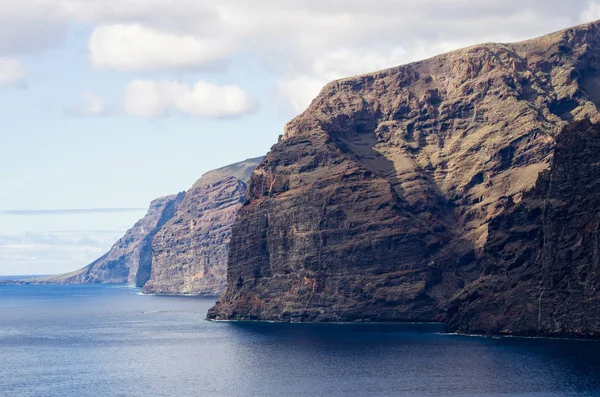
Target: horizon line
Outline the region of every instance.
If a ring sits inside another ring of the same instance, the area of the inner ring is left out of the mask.
[[[119,213],[136,212],[147,211],[147,208],[89,208],[87,209],[52,209],[18,210],[0,210],[0,215],[13,215],[17,216],[22,215],[28,216],[29,215],[69,215],[82,214],[105,213]]]

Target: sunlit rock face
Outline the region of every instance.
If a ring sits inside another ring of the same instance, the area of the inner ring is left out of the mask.
[[[570,125],[557,136],[555,153],[550,170],[541,174],[534,188],[525,194],[519,203],[511,205],[506,211],[491,222],[483,260],[484,274],[455,299],[448,331],[470,333],[590,337],[600,338],[600,214],[600,124],[593,125],[588,120]]]
[[[600,99],[600,23],[592,23],[523,42],[511,44],[484,44],[442,55],[424,61],[329,83],[306,111],[289,123],[284,134],[250,178],[246,200],[233,227],[228,263],[227,288],[209,314],[212,319],[254,319],[284,321],[430,321],[446,319],[449,300],[481,275],[481,263],[491,222],[521,200],[524,192],[534,187],[539,173],[547,169],[554,155],[555,137],[568,122],[590,118],[597,121]]]
[[[252,172],[261,161],[262,157],[248,160],[205,173],[187,192],[186,196],[175,215],[157,232],[152,245],[152,268],[150,280],[145,284],[143,291],[147,293],[167,294],[217,295],[225,289],[227,257],[232,226],[238,210],[243,205],[248,180]]]

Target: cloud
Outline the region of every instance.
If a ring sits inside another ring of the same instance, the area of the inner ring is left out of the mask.
[[[63,13],[60,6],[60,0],[58,2],[47,0],[0,0],[0,56],[11,56],[37,53],[55,47],[61,43],[65,36],[68,26],[68,20],[69,16]]]
[[[18,216],[25,215],[33,215],[37,216],[42,215],[69,215],[92,214],[101,213],[105,214],[112,213],[121,213],[140,212],[147,211],[147,209],[141,208],[93,208],[91,209],[70,209],[32,210],[0,210],[0,215],[14,215]]]
[[[71,271],[83,267],[104,254],[115,241],[123,235],[122,231],[83,231],[30,232],[8,235],[0,233],[0,274],[44,274]]]
[[[586,9],[584,9],[581,13],[581,14],[580,18],[582,22],[588,22],[600,19],[600,3],[592,1],[590,1]]]
[[[274,69],[279,75],[276,88],[279,97],[285,100],[296,113],[304,110],[326,82],[344,77],[366,73],[423,59],[445,52],[486,41],[508,42],[528,38],[562,28],[578,22],[578,14],[565,10],[565,4],[557,4],[564,12],[558,13],[537,1],[524,1],[520,7],[515,1],[509,0],[502,5],[478,2],[428,0],[419,2],[381,0],[376,5],[351,1],[343,11],[336,11],[332,8],[321,8],[303,30],[301,21],[310,18],[299,13],[295,16],[289,16],[278,37],[290,36],[290,43],[294,36],[298,38],[291,49],[279,50],[279,56],[288,62],[274,62]],[[331,15],[336,28],[328,29],[327,15]],[[321,6],[334,5],[331,1]]]
[[[165,13],[161,20],[152,16],[165,11],[157,2],[151,1],[144,10],[135,10],[130,1],[123,6],[113,3],[112,15],[102,14],[103,24],[111,19],[139,23],[149,36],[160,33],[169,36],[165,40],[176,56],[136,56],[135,70],[180,70],[184,68],[204,67],[211,62],[234,62],[242,56],[256,57],[267,72],[275,76],[275,87],[279,98],[284,99],[294,111],[301,111],[318,92],[320,87],[329,80],[368,72],[412,61],[419,56],[432,56],[443,42],[445,51],[484,41],[512,41],[533,36],[572,25],[580,20],[579,12],[587,6],[586,0],[567,2],[555,0],[506,0],[502,2],[475,2],[463,0],[375,0],[369,1],[309,0],[301,2],[285,2],[270,0],[247,2],[231,0],[207,0],[197,9],[190,0],[179,0],[177,9],[190,11],[186,13],[175,11]],[[179,49],[191,48],[194,41],[202,43],[201,56],[191,59],[190,53],[178,54]],[[223,51],[217,51],[214,46],[205,43],[223,43]],[[137,40],[142,48],[147,40],[144,33]],[[124,65],[112,63],[105,66],[125,70]],[[190,23],[190,18],[195,12],[200,23]],[[154,102],[158,109],[165,109],[164,105]]]
[[[308,66],[302,74],[290,75],[277,81],[276,90],[279,98],[283,99],[288,103],[291,110],[295,113],[302,112],[327,82],[361,73],[371,72],[395,65],[408,62],[410,59],[405,48],[396,47],[387,52],[374,49],[347,49],[343,48],[328,52],[314,58],[312,64]]]
[[[202,68],[222,68],[221,63],[232,53],[233,47],[224,40],[217,38],[209,38],[197,37],[187,34],[181,35],[165,32],[135,24],[127,25],[107,25],[96,27],[93,32],[89,41],[90,60],[94,66],[101,68],[109,67],[123,71],[131,71],[192,70]]]
[[[237,116],[252,112],[255,108],[255,104],[243,89],[234,85],[226,85],[220,86],[200,81],[190,88],[186,83],[170,81],[134,80],[126,88],[124,98],[124,111],[129,115],[144,117],[158,117],[167,115],[170,111],[174,110],[186,115],[217,118]]]
[[[118,240],[123,233],[120,231],[83,231],[58,231],[36,232],[27,232],[22,234],[12,235],[0,234],[0,247],[9,247],[14,248],[26,246],[75,246],[90,247],[102,249],[106,248],[107,243],[111,244]]]
[[[194,35],[205,36],[219,32],[219,16],[216,7],[217,1],[177,0],[169,3],[163,0],[57,0],[62,12],[76,20],[92,25],[121,24],[125,25],[132,24],[139,24],[163,31],[188,34],[192,31]]]
[[[26,74],[24,69],[19,60],[10,58],[0,58],[0,87],[14,85],[22,80]]]
[[[82,106],[67,109],[65,112],[66,114],[74,116],[96,116],[107,115],[108,112],[101,98],[89,90],[84,92],[83,96],[84,102]]]
[[[90,60],[95,67],[130,72],[184,73],[191,71],[224,71],[228,64],[240,69],[249,57],[273,78],[280,98],[284,98],[296,110],[303,108],[316,93],[320,84],[333,78],[358,74],[414,60],[418,57],[433,55],[440,43],[453,44],[443,49],[448,50],[485,41],[511,41],[531,37],[600,17],[600,0],[506,0],[500,1],[438,0],[315,0],[293,1],[257,0],[251,2],[238,0],[176,0],[172,2],[161,0],[27,0],[1,0],[3,12],[0,16],[0,56],[29,53],[54,46],[71,22],[82,23],[94,27],[88,44]],[[158,104],[163,113],[165,106]]]
[[[294,113],[301,113],[311,101],[318,93],[323,86],[328,80],[324,78],[313,77],[304,75],[294,77],[290,77],[277,81],[276,86],[277,97],[283,99],[289,109]]]

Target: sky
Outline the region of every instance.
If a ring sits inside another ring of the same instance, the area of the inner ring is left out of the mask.
[[[205,171],[266,153],[283,131],[285,123],[303,110],[324,84],[331,80],[403,64],[462,47],[488,41],[508,42],[529,38],[600,18],[600,1],[576,0],[298,0],[0,0],[0,210],[0,275],[53,274],[79,269],[103,254],[144,213],[152,199],[188,189]]]

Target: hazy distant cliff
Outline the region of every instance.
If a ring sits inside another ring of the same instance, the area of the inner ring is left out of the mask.
[[[568,126],[557,138],[557,145],[551,169],[540,176],[533,190],[525,194],[522,201],[512,205],[501,215],[491,222],[483,260],[484,275],[457,298],[447,330],[474,333],[593,337],[600,337],[600,214],[600,124],[592,125],[587,121]]]
[[[40,278],[31,282],[68,283],[126,283],[143,287],[145,292],[163,294],[219,294],[224,288],[228,247],[231,230],[237,211],[243,203],[247,180],[252,172],[261,161],[263,157],[247,160],[205,173],[187,192],[154,200],[146,216],[140,220],[103,256],[84,268],[67,274]]]
[[[144,287],[144,292],[164,294],[220,294],[225,286],[227,257],[232,224],[235,220],[236,214],[244,201],[247,179],[262,159],[262,157],[241,162],[206,173],[187,191],[186,196],[174,217],[162,227],[153,240],[152,277]]]
[[[149,271],[151,264],[151,246],[153,237],[164,224],[172,217],[183,200],[185,193],[178,194],[160,198],[152,201],[147,214],[141,219],[118,240],[106,254],[82,269],[66,274],[41,278],[36,281],[71,284],[84,283],[127,283],[141,286],[145,284],[149,277]]]
[[[483,44],[392,69],[336,81],[327,85],[306,111],[288,124],[284,135],[251,176],[246,200],[233,227],[228,264],[227,286],[208,318],[298,321],[405,320],[444,320],[449,299],[480,274],[480,262],[488,236],[488,225],[535,185],[539,173],[547,168],[553,156],[555,137],[566,123],[588,117],[597,121],[600,98],[600,23],[592,23],[516,44]]]

